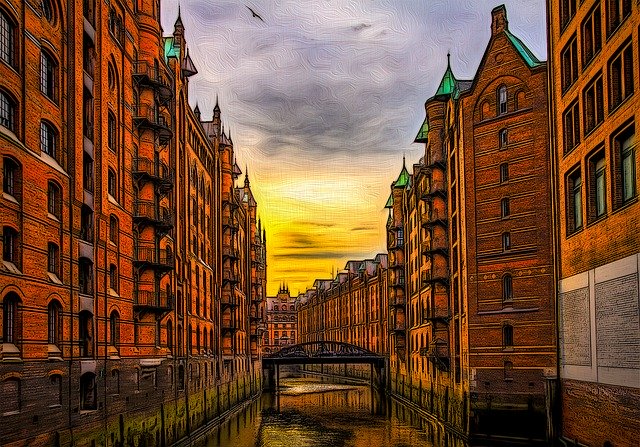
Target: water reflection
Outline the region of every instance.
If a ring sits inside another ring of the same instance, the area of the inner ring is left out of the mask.
[[[430,424],[408,410],[394,403],[389,404],[377,393],[367,386],[339,384],[324,382],[314,378],[289,378],[281,380],[281,390],[279,394],[267,393],[212,431],[198,445],[213,447],[370,447],[449,446],[463,447],[462,443],[447,439],[441,429]]]

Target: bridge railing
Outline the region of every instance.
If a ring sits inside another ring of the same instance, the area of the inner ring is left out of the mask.
[[[355,345],[343,342],[329,341],[319,341],[317,342],[309,342],[288,346],[268,355],[265,355],[264,358],[272,358],[276,359],[281,358],[316,358],[339,357],[379,357],[379,355],[373,352]]]

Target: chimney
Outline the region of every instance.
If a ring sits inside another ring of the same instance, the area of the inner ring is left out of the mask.
[[[508,30],[508,24],[506,8],[504,4],[494,8],[492,11],[492,25],[491,27],[493,36],[505,30]]]

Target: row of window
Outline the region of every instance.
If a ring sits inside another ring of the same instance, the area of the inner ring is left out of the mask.
[[[581,142],[581,123],[582,125],[582,134],[587,135],[605,119],[604,105],[604,95],[603,76],[602,72],[598,72],[590,82],[586,85],[581,94],[582,102],[583,119],[580,118],[580,102],[578,98],[570,104],[564,112],[562,122],[564,139],[563,145],[565,155]],[[632,44],[629,40],[621,48],[610,60],[608,64],[608,101],[610,113],[634,93],[634,68]]]
[[[620,208],[635,198],[637,193],[636,177],[635,133],[633,124],[625,129],[615,134],[611,141],[610,148],[610,157],[607,156],[603,145],[586,157],[585,164],[587,181],[586,194],[586,211],[583,201],[584,170],[580,165],[569,171],[565,178],[567,236],[583,228],[585,210],[588,224],[595,221],[606,215],[607,211],[607,157],[609,160],[612,192],[611,197],[614,209]]]
[[[607,38],[611,36],[625,19],[631,14],[632,4],[632,0],[603,0],[605,5],[606,17],[606,30]],[[559,3],[559,12],[561,29],[565,29],[572,19],[576,14],[578,9],[585,0],[561,0]],[[588,18],[594,14],[594,10],[597,10],[598,19],[601,15],[601,1],[597,0],[590,13],[588,13]],[[583,29],[587,20],[580,25]]]

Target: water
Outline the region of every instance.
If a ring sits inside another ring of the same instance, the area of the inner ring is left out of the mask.
[[[405,447],[415,446],[426,447],[432,446],[463,447],[463,443],[455,440],[441,428],[421,418],[404,407],[392,401],[388,402],[368,386],[331,383],[315,378],[285,378],[280,381],[280,394],[266,393],[209,433],[197,445],[211,447]]]

